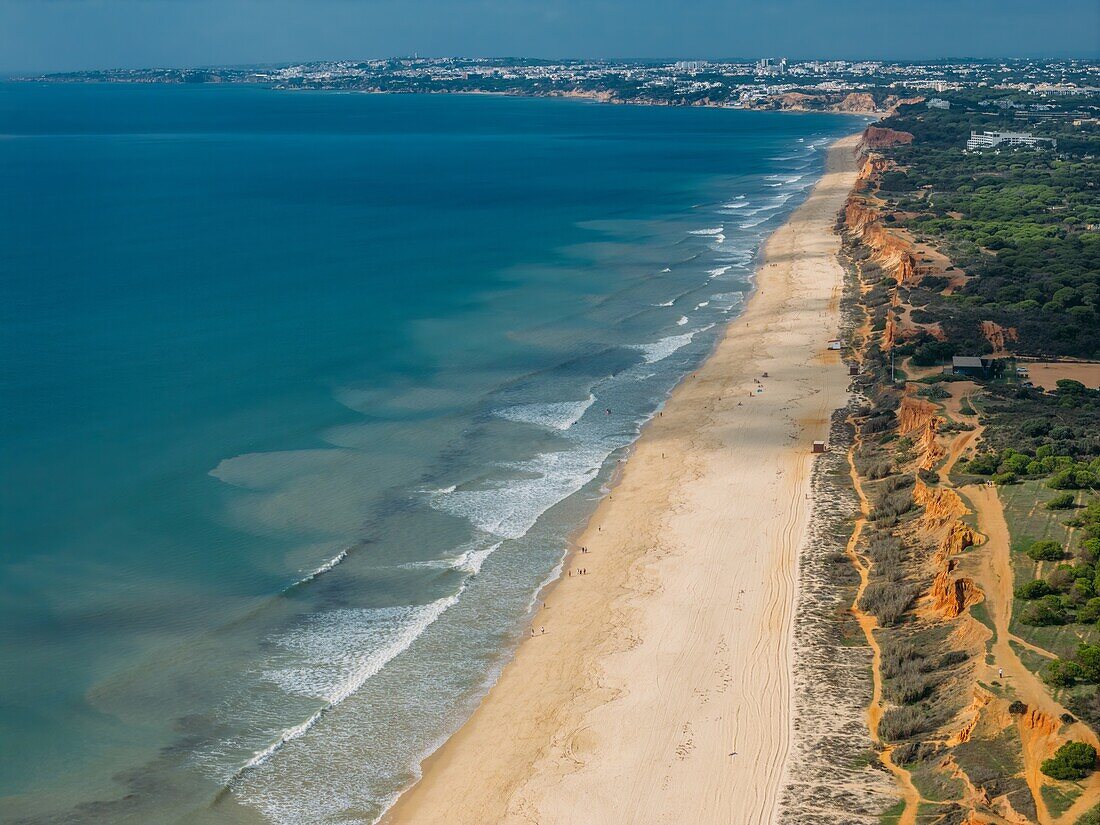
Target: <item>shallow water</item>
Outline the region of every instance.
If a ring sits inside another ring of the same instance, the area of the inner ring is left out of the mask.
[[[514,643],[540,584],[553,575],[568,535],[589,513],[611,469],[680,376],[704,357],[749,290],[755,251],[821,173],[825,142],[858,127],[854,118],[501,98],[292,93],[247,88],[0,84],[0,169],[3,519],[0,528],[0,796],[5,818],[147,823],[185,821],[370,822],[414,775],[416,763],[468,714]]]

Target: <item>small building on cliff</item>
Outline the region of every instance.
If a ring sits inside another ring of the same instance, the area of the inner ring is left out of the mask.
[[[988,377],[992,360],[974,356],[954,356],[950,367],[947,371],[954,375],[964,375],[974,377],[983,378]]]

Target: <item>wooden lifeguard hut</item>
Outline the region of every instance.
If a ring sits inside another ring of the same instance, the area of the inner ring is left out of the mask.
[[[813,440],[813,453],[825,453],[827,450],[826,442],[823,440]]]

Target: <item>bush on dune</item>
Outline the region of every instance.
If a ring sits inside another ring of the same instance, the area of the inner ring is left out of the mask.
[[[1064,744],[1057,750],[1054,756],[1041,762],[1041,771],[1048,776],[1060,780],[1079,780],[1088,775],[1094,768],[1097,754],[1094,747],[1082,742],[1072,741]]]

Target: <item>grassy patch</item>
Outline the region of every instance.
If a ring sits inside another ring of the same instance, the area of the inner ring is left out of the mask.
[[[919,764],[912,769],[911,774],[913,783],[920,793],[923,799],[933,802],[948,802],[962,798],[966,791],[966,787],[964,782],[939,770],[934,766],[925,764]]]
[[[1010,645],[1024,666],[1033,673],[1038,672],[1045,668],[1052,660],[1039,654],[1010,640]]]
[[[1072,516],[1064,511],[1051,511],[1044,505],[1059,492],[1046,488],[1040,480],[1031,480],[1002,488],[997,492],[1002,502],[1011,540],[1015,585],[1018,586],[1049,574],[1054,568],[1055,562],[1035,562],[1023,552],[1035,541],[1048,540],[1056,542],[1072,550],[1075,544],[1074,531],[1063,523]],[[1092,624],[1075,624],[1041,627],[1024,625],[1015,620],[1026,603],[1015,599],[1010,631],[1026,641],[1062,657],[1071,657],[1081,642],[1096,643],[1100,635]],[[1046,661],[1030,653],[1036,660],[1024,662],[1029,668],[1045,666]]]
[[[1017,729],[1013,725],[1006,728],[993,739],[981,739],[975,738],[958,746],[954,752],[956,760],[975,785],[991,791],[990,796],[994,797],[1003,793],[998,788],[1007,777],[1012,777],[1024,769],[1020,755],[1022,747]]]
[[[1045,784],[1040,788],[1043,799],[1050,813],[1054,816],[1061,816],[1076,800],[1082,793],[1081,786],[1071,783],[1058,783],[1057,785]]]
[[[905,808],[905,801],[899,801],[882,812],[879,819],[881,825],[897,825],[900,821],[901,816]]]
[[[993,621],[990,616],[988,610],[987,603],[983,601],[970,607],[970,615],[986,627],[995,635],[995,629]]]

